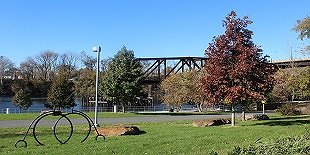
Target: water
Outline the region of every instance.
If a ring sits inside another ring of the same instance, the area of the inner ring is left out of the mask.
[[[12,102],[12,98],[6,97],[0,97],[0,109],[4,109],[8,108],[12,109],[17,108]],[[33,99],[32,100],[33,104],[28,108],[37,109],[46,109],[46,106],[45,108],[44,103],[46,103],[46,98],[35,98]],[[76,105],[74,108],[79,109],[81,108],[81,99],[77,97],[75,101]]]

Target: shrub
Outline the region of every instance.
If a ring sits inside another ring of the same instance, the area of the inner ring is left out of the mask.
[[[268,154],[286,154],[303,155],[310,154],[310,133],[305,133],[307,134],[293,138],[290,137],[282,139],[278,139],[273,142],[269,143],[263,143],[258,141],[258,142],[251,145],[247,147],[242,148],[238,146],[235,147],[232,151],[227,153],[229,155],[242,155],[242,154],[246,155],[251,154],[251,155]]]
[[[301,112],[297,107],[296,105],[292,104],[286,104],[282,105],[278,110],[277,108],[277,112],[282,114],[283,115],[300,115],[301,113]]]

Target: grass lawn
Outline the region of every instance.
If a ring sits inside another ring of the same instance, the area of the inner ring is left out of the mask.
[[[22,133],[26,132],[26,128],[6,128],[0,129],[0,154],[88,154],[133,154],[137,155],[144,154],[206,154],[213,150],[221,154],[226,154],[227,151],[232,149],[236,146],[247,146],[258,140],[265,142],[271,141],[278,138],[292,137],[303,134],[310,131],[310,116],[298,116],[292,117],[272,116],[270,120],[264,121],[256,121],[238,122],[234,128],[229,125],[206,127],[205,128],[191,126],[192,121],[160,122],[162,123],[144,123],[130,124],[137,126],[146,133],[133,136],[108,137],[104,142],[102,138],[95,142],[93,133],[86,142],[82,143],[79,142],[82,138],[85,131],[85,126],[76,126],[73,136],[67,144],[59,144],[51,134],[50,128],[40,128],[39,137],[47,144],[44,146],[37,146],[36,142],[31,134],[26,140],[29,146],[25,148],[14,148],[15,142],[22,138]],[[60,133],[60,137],[64,135]]]
[[[208,112],[204,113],[194,112],[182,112],[156,113],[146,113],[148,112],[143,113],[139,113],[125,112],[127,113],[120,112],[116,113],[110,112],[98,112],[98,118],[112,118],[131,117],[135,117],[151,115],[207,115],[222,114],[226,112]],[[20,113],[14,114],[16,113],[12,113],[8,114],[0,114],[0,121],[3,120],[32,120],[36,118],[40,113]],[[94,118],[94,112],[86,112],[86,113],[90,118]],[[79,116],[75,115],[73,115],[69,117],[76,118],[74,117],[79,118]],[[53,119],[52,117],[48,117],[48,118]]]
[[[0,114],[0,120],[32,120],[36,118],[40,113],[19,113],[15,114],[11,113],[12,114]],[[120,113],[104,112],[98,112],[98,118],[111,118],[128,117],[133,117],[140,116],[134,113],[124,113],[118,112]],[[86,112],[87,115],[92,118],[94,117],[94,112]],[[73,119],[76,115],[72,115]],[[53,119],[52,116],[51,119]],[[78,115],[77,117],[79,117]]]

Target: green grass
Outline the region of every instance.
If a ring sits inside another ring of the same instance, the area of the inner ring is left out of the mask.
[[[98,118],[112,118],[131,117],[135,117],[151,115],[204,115],[219,114],[223,114],[223,112],[209,112],[205,113],[193,112],[179,112],[161,113],[139,113],[125,112],[127,113],[120,112],[116,113],[110,112],[98,112]],[[36,118],[40,113],[20,113],[14,114],[16,113],[12,113],[8,114],[0,114],[0,121],[3,120],[32,120]],[[86,112],[87,115],[91,118],[95,117],[94,116],[94,112]],[[72,115],[71,118],[79,118],[79,116],[77,115]],[[48,117],[48,118],[53,119],[52,117]]]
[[[247,146],[258,140],[265,142],[273,141],[273,139],[298,136],[310,131],[310,116],[282,117],[284,116],[272,116],[271,120],[263,121],[256,121],[238,122],[234,128],[229,125],[221,126],[205,127],[201,128],[192,126],[190,121],[165,122],[157,123],[143,123],[131,124],[137,126],[146,133],[133,136],[108,137],[104,142],[102,138],[95,142],[94,134],[84,143],[79,142],[82,138],[85,131],[85,126],[76,126],[75,133],[67,144],[59,144],[51,134],[51,127],[40,128],[40,139],[45,140],[46,146],[37,146],[34,138],[30,135],[26,139],[29,147],[15,149],[14,145],[16,141],[22,138],[21,133],[25,132],[27,128],[6,128],[0,129],[0,150],[1,154],[65,154],[106,154],[162,154],[207,154],[213,150],[220,154],[226,154],[227,151],[231,150],[236,146]],[[64,127],[63,132],[67,129]],[[63,137],[65,134],[61,134]]]
[[[20,113],[14,114],[10,113],[12,114],[0,114],[0,120],[32,120],[37,117],[40,113]],[[135,117],[140,116],[134,113],[124,113],[118,112],[120,113],[104,112],[99,112],[98,114],[98,118],[112,118],[129,117]],[[94,112],[86,112],[87,115],[92,118],[94,117]],[[72,118],[78,117],[80,116],[75,115],[71,115]],[[51,118],[52,120],[52,117]]]

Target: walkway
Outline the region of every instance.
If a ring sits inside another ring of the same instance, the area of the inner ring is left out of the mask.
[[[112,124],[126,124],[130,123],[149,122],[164,122],[168,121],[187,120],[196,120],[203,119],[224,118],[228,118],[232,115],[228,114],[225,114],[221,115],[184,115],[180,116],[180,115],[176,116],[170,115],[154,115],[146,116],[134,117],[114,118],[98,118],[98,121],[99,125]],[[10,120],[6,121],[0,121],[0,128],[5,128],[24,127],[28,127],[32,121],[33,120]],[[57,119],[45,119],[38,124],[39,125],[43,125],[41,126],[47,125],[49,126],[54,124],[56,120]],[[85,119],[72,119],[72,123],[76,125],[79,124],[87,124],[87,123]],[[67,122],[63,122],[66,123],[67,125]]]

